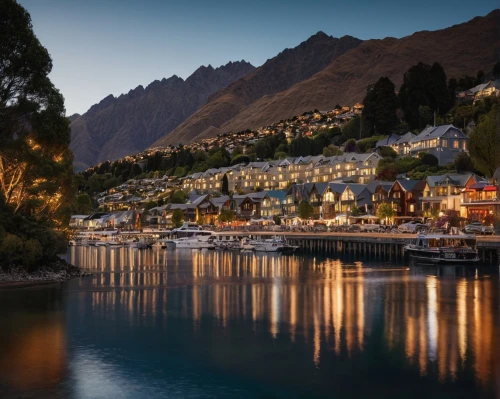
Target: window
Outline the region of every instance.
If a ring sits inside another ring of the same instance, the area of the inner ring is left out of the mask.
[[[459,148],[459,140],[454,140],[453,143],[453,148]]]
[[[446,139],[442,139],[441,144],[442,147],[447,147],[448,145],[448,140]]]
[[[410,204],[409,207],[409,212],[413,213],[414,211],[415,213],[415,206],[414,204]]]

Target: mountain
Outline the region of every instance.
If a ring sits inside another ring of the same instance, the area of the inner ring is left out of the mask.
[[[82,170],[97,163],[107,160],[114,160],[124,156],[142,151],[153,143],[164,134],[173,130],[190,115],[206,103],[209,96],[256,69],[252,65],[244,61],[232,62],[215,69],[211,66],[199,68],[185,80],[175,75],[167,79],[157,80],[145,87],[140,86],[118,97],[108,96],[79,117],[71,115],[71,145],[75,158],[75,169]]]
[[[77,113],[76,113],[72,115],[67,118],[71,121],[69,122],[72,122],[80,117],[81,115]]]
[[[467,22],[437,31],[423,31],[400,39],[392,38],[366,41],[337,57],[328,65],[309,78],[297,83],[285,90],[269,95],[264,96],[252,102],[245,102],[246,96],[239,96],[235,89],[242,86],[249,77],[257,75],[260,69],[234,83],[211,98],[207,104],[185,121],[176,129],[156,143],[187,142],[225,132],[235,132],[250,128],[256,128],[315,109],[332,109],[337,103],[342,105],[353,104],[363,100],[368,86],[374,83],[382,76],[387,76],[399,87],[408,68],[420,61],[431,64],[437,61],[443,66],[448,77],[459,77],[464,74],[475,75],[478,70],[489,71],[500,58],[500,10],[495,10],[484,17],[477,17]],[[222,118],[222,114],[231,118]]]
[[[177,144],[191,141],[199,134],[214,127],[219,127],[234,118],[244,109],[254,102],[266,96],[270,96],[288,89],[297,83],[309,78],[323,69],[339,56],[360,45],[362,41],[350,36],[345,36],[339,39],[329,36],[322,32],[319,32],[294,48],[286,49],[273,58],[268,60],[259,68],[211,96],[208,102],[170,134],[155,143],[155,145]]]

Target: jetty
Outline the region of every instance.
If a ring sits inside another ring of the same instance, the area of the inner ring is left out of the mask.
[[[313,232],[245,232],[230,232],[234,235],[264,237],[268,237],[277,235],[284,236],[290,244],[299,246],[304,252],[313,253],[336,254],[350,254],[370,257],[374,257],[385,260],[401,260],[405,259],[404,246],[412,242],[416,236],[415,234],[368,233],[343,233],[337,232],[333,233]],[[477,235],[477,249],[482,264],[500,264],[500,236],[483,236]]]

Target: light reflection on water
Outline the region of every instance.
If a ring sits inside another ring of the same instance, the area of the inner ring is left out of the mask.
[[[499,395],[500,354],[499,339],[499,290],[498,269],[476,271],[464,268],[436,267],[429,268],[295,256],[184,250],[178,251],[93,248],[76,247],[69,250],[68,260],[94,272],[91,278],[75,280],[58,287],[24,290],[24,296],[36,296],[41,303],[58,304],[55,311],[49,306],[33,309],[15,301],[21,291],[0,291],[0,300],[8,299],[7,312],[0,312],[1,323],[13,314],[12,334],[0,332],[0,349],[9,348],[9,358],[0,351],[0,385],[21,393],[24,386],[37,396],[114,397],[329,397],[334,387],[339,397],[387,396],[388,386],[395,397],[406,395],[437,397],[459,395],[494,398]],[[50,384],[29,380],[36,376],[37,365],[40,370],[55,370]],[[50,315],[48,331],[29,335],[28,331],[38,331],[40,315]],[[18,358],[20,365],[28,361],[35,372],[23,373],[21,367],[8,367],[10,358]],[[43,346],[54,355],[37,358],[33,356]],[[47,295],[47,291],[56,291],[57,295]],[[57,325],[58,334],[51,333]]]

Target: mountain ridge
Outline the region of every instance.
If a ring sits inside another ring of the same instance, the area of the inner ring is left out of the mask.
[[[250,63],[243,60],[228,63],[217,68],[201,66],[184,80],[176,75],[151,82],[146,88],[140,85],[116,97],[110,94],[89,108],[87,112],[78,117],[70,116],[72,137],[70,146],[75,156],[75,169],[82,170],[87,167],[106,160],[113,160],[145,149],[167,131],[172,130],[205,103],[209,96],[255,69]]]
[[[407,69],[418,62],[422,61],[431,64],[436,61],[442,64],[448,77],[458,77],[464,74],[475,74],[478,70],[492,67],[494,63],[500,59],[500,10],[495,10],[483,17],[475,17],[469,21],[436,31],[420,31],[399,39],[390,37],[382,39],[373,39],[365,41],[355,48],[342,54],[320,71],[287,89],[258,99],[239,107],[236,113],[232,108],[226,113],[230,118],[215,118],[209,114],[216,112],[223,113],[225,103],[232,101],[236,104],[244,100],[227,92],[247,76],[218,92],[206,104],[169,134],[157,141],[155,145],[173,144],[177,142],[185,143],[223,133],[233,132],[261,127],[278,120],[287,118],[315,108],[322,109],[332,108],[337,104],[353,104],[362,100],[366,93],[366,88],[377,81],[381,76],[388,76],[398,88]]]

